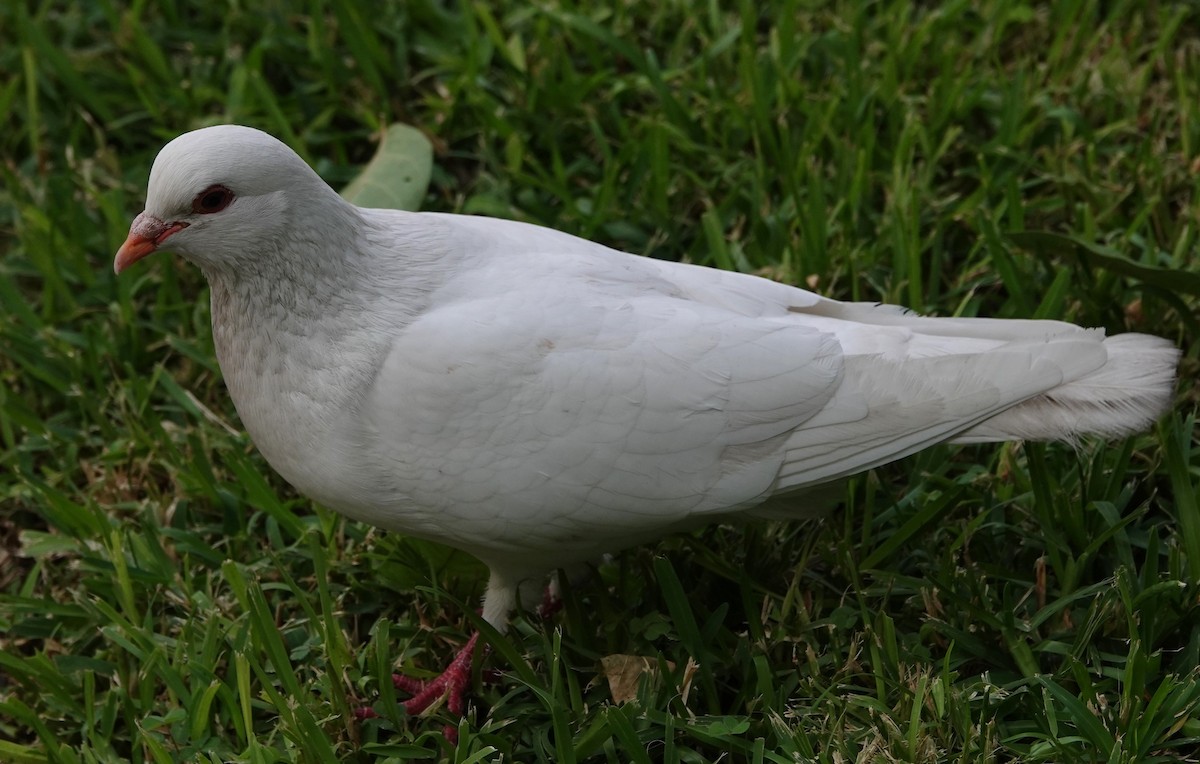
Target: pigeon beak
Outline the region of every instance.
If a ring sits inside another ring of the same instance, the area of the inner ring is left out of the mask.
[[[114,272],[119,274],[134,263],[152,253],[168,238],[190,224],[183,222],[167,223],[142,211],[133,221],[128,237],[118,250],[114,262]]]

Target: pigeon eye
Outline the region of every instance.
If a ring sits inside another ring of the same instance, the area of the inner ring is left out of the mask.
[[[226,208],[235,199],[232,191],[222,185],[213,185],[201,192],[194,198],[192,206],[193,212],[200,214],[210,214],[218,212]]]

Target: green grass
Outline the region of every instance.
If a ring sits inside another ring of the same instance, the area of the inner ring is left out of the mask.
[[[1194,4],[1150,2],[807,3],[619,2],[604,12],[565,0],[452,5],[427,0],[377,5],[313,0],[296,12],[279,3],[91,3],[4,3],[0,9],[0,177],[0,762],[367,762],[446,757],[459,761],[1145,761],[1200,757],[1200,450],[1196,426],[1200,340],[1196,285],[1200,156],[1200,14]],[[372,155],[372,137],[393,120],[414,123],[434,140],[436,169],[423,206],[536,221],[639,253],[767,274],[844,299],[895,301],[937,315],[1041,316],[1166,336],[1185,350],[1178,407],[1154,431],[1118,444],[938,448],[852,480],[842,506],[823,521],[713,528],[626,552],[572,590],[556,620],[520,619],[482,664],[456,748],[440,736],[448,717],[401,719],[387,677],[394,665],[430,676],[468,636],[485,572],[466,556],[343,521],[284,486],[241,433],[212,354],[205,286],[194,268],[161,255],[114,279],[110,261],[141,201],[153,153],[178,132],[223,120],[255,125],[284,138],[339,187]],[[620,706],[596,671],[604,655],[647,655],[660,669]],[[384,718],[359,724],[349,711],[372,702]],[[1073,238],[1016,237],[1023,230]]]

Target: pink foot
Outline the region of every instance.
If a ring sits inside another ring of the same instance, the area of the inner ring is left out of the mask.
[[[393,683],[398,689],[415,695],[403,704],[409,716],[422,713],[442,697],[447,697],[447,709],[452,713],[461,715],[465,707],[465,692],[469,682],[472,660],[479,634],[475,633],[455,657],[441,675],[432,680],[424,682],[400,675],[393,675]]]
[[[479,634],[475,633],[459,652],[440,676],[428,681],[422,681],[398,674],[392,676],[395,688],[414,696],[403,703],[409,716],[421,714],[441,698],[446,697],[449,712],[461,717],[465,709],[465,694],[470,677],[473,656]],[[360,719],[375,718],[379,715],[372,709],[368,707],[356,710],[356,717]],[[448,724],[442,731],[448,740],[455,742],[457,738],[457,730]]]
[[[548,620],[558,613],[564,606],[563,600],[557,595],[552,587],[547,586],[544,591],[542,602],[537,609],[538,616],[544,620]]]

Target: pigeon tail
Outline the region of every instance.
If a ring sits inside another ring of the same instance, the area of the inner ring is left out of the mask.
[[[1176,367],[1180,356],[1179,350],[1164,339],[1148,335],[1129,333],[1106,338],[1103,345],[1108,354],[1107,363],[1082,377],[1049,390],[999,414],[962,433],[952,440],[956,443],[979,443],[1018,440],[1076,442],[1080,437],[1089,435],[1112,439],[1124,437],[1147,429],[1169,406],[1173,392]]]

